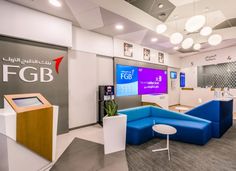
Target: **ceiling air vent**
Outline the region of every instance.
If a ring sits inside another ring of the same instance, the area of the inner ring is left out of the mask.
[[[124,0],[136,7],[147,13],[152,16],[163,22],[166,21],[169,16],[173,11],[176,7],[176,6],[172,4],[172,3],[167,0]]]

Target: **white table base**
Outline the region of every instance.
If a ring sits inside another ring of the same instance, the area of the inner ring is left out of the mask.
[[[152,152],[157,152],[164,151],[168,151],[168,158],[170,161],[171,157],[170,159],[170,154],[169,141],[169,134],[167,134],[167,143],[166,148],[164,148],[152,150]]]

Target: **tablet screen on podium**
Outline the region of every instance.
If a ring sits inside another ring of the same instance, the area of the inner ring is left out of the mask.
[[[19,107],[26,107],[39,106],[44,104],[36,97],[29,97],[27,98],[17,98],[13,99],[14,103]]]

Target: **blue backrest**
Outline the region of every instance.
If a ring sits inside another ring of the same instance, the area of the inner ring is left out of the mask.
[[[191,116],[190,116],[186,114],[176,112],[160,108],[153,106],[151,108],[151,115],[154,117],[168,118],[173,119],[185,120],[192,121],[207,122],[211,123],[210,122],[205,120],[205,119],[198,118]]]
[[[221,121],[220,120],[220,101],[218,101],[212,100],[190,110],[186,112],[185,113],[189,115],[198,117],[212,121],[217,122]]]
[[[151,116],[150,107],[151,106],[143,106],[139,107],[131,108],[119,110],[118,111],[119,114],[123,114],[127,115],[127,119],[128,123],[130,121],[132,121],[144,118],[149,117]]]

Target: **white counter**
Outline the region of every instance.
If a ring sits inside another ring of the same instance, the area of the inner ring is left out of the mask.
[[[209,88],[194,88],[194,90],[180,90],[180,104],[183,105],[190,106],[194,107],[211,100],[215,100],[228,101],[232,99],[233,99],[233,97],[229,98],[228,97],[224,98],[214,99],[214,91],[210,91],[212,90]],[[234,97],[236,94],[236,93],[235,89],[230,89],[230,95],[231,93]],[[235,113],[236,111],[236,100],[234,100],[234,104],[233,107]]]

